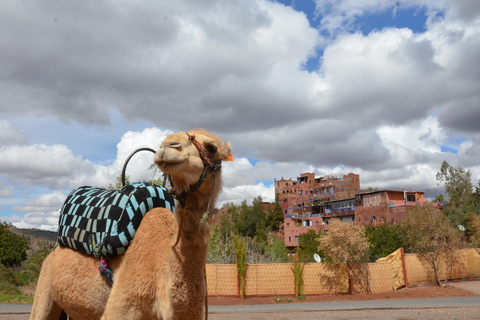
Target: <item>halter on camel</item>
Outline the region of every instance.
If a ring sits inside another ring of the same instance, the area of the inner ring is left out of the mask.
[[[202,173],[198,181],[188,189],[179,194],[173,194],[173,195],[181,205],[182,209],[186,208],[186,198],[195,191],[202,185],[206,178],[207,174],[211,171],[213,172],[213,181],[210,196],[207,207],[207,210],[202,217],[201,222],[203,225],[210,214],[214,214],[219,213],[217,209],[210,210],[211,202],[214,192],[217,171],[218,173],[221,169],[221,160],[210,160],[207,155],[206,151],[199,142],[195,139],[195,135],[186,134],[189,140],[196,148],[204,165]],[[127,164],[134,154],[141,151],[149,151],[155,153],[154,149],[148,148],[139,148],[130,154],[126,160],[122,170],[122,186],[125,186],[125,175]],[[174,184],[170,174],[164,173],[163,187],[166,187],[166,181],[168,179],[173,190]],[[183,215],[180,215],[179,231],[174,246],[175,247],[179,241],[183,223]]]
[[[204,165],[204,168],[200,177],[198,181],[194,185],[190,187],[188,191],[184,191],[179,195],[174,195],[181,205],[182,209],[186,209],[186,200],[189,195],[195,191],[202,185],[206,178],[207,174],[211,171],[213,172],[213,181],[210,196],[207,207],[207,210],[202,217],[201,224],[204,224],[209,214],[215,214],[219,211],[216,209],[210,211],[210,207],[212,198],[214,193],[216,173],[221,170],[221,160],[215,160],[211,161],[207,156],[205,149],[201,145],[195,138],[195,135],[190,135],[186,133],[190,142],[195,146],[198,151]],[[182,230],[183,222],[183,216],[184,215],[180,214],[180,218],[179,229],[175,243],[174,247],[178,244]],[[164,174],[164,186],[168,175],[168,177],[173,189],[173,182],[170,174]]]

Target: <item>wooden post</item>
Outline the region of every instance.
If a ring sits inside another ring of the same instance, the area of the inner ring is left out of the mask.
[[[407,271],[405,259],[404,249],[402,248],[400,248],[401,252],[401,256],[403,272],[405,285],[406,289],[408,286],[408,282]]]
[[[348,262],[347,265],[348,279],[349,289],[349,293],[350,295],[353,294],[353,285],[352,281],[351,272],[350,264]]]

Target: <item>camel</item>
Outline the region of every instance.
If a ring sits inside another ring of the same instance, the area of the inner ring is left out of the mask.
[[[176,196],[178,202],[175,216],[170,210],[163,208],[154,208],[145,215],[127,251],[122,255],[110,260],[109,264],[113,272],[114,283],[111,287],[105,277],[100,275],[98,269],[101,260],[66,247],[57,246],[44,261],[38,283],[30,319],[59,319],[65,313],[74,320],[113,319],[202,319],[207,316],[206,309],[206,285],[205,268],[209,235],[210,231],[208,227],[212,215],[206,213],[212,208],[221,190],[221,161],[232,155],[229,141],[223,144],[219,138],[202,129],[196,129],[186,133],[180,132],[167,136],[154,156],[154,160],[160,170],[169,175],[173,186],[170,192]]]

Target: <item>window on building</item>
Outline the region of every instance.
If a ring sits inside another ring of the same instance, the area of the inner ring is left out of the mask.
[[[371,217],[372,223],[376,221],[376,216],[373,216]]]
[[[301,196],[302,194],[303,196],[303,190],[299,190],[298,194]]]
[[[407,201],[410,202],[415,202],[416,198],[415,200],[415,194],[407,194]]]
[[[299,236],[295,236],[295,242],[299,242]]]
[[[287,241],[291,242],[291,237],[289,235],[289,240]]]
[[[354,222],[355,221],[355,217],[351,217],[351,221]]]
[[[312,221],[310,220],[303,220],[303,226],[312,226]]]
[[[306,190],[305,195],[308,195],[308,191],[307,192]]]

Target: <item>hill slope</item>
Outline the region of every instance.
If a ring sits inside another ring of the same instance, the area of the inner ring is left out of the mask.
[[[53,245],[56,243],[57,239],[57,232],[48,231],[44,230],[36,229],[21,229],[13,227],[9,229],[16,234],[21,235],[25,235],[25,236],[30,238],[31,242],[31,244],[30,242],[31,247],[34,251],[39,249],[38,243],[39,241],[43,241],[48,242]]]

